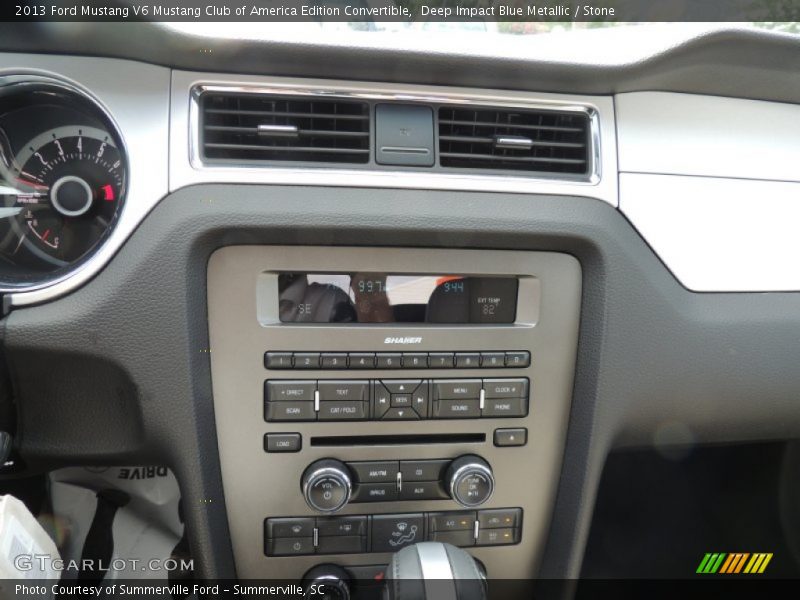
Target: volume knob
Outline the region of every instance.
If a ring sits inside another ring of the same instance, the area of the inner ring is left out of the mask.
[[[337,459],[321,459],[309,465],[303,474],[301,481],[301,488],[307,505],[317,511],[329,513],[337,511],[347,504],[351,496],[352,484],[350,473],[346,465]]]
[[[476,455],[465,455],[452,460],[446,472],[445,477],[450,495],[456,502],[466,507],[473,507],[481,505],[489,499],[493,493],[495,482],[491,467],[486,461]]]

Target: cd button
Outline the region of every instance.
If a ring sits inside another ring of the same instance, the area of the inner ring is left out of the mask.
[[[442,470],[451,462],[447,460],[420,460],[416,461],[400,461],[400,470],[403,482],[424,481],[437,481],[441,479]]]

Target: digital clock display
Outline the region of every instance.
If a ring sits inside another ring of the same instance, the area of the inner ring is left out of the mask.
[[[518,282],[517,277],[498,277],[443,275],[406,275],[379,273],[309,273],[292,272],[278,274],[280,321],[287,323],[380,323],[507,324],[515,322]]]

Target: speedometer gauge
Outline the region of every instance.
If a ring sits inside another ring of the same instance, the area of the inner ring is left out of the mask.
[[[45,132],[28,142],[17,156],[16,179],[19,192],[15,205],[20,209],[17,218],[19,251],[23,246],[41,260],[57,265],[63,265],[76,260],[95,244],[108,228],[115,215],[125,185],[125,174],[121,154],[108,134],[93,127],[67,126]]]

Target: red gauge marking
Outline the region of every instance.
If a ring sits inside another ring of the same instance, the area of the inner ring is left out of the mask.
[[[108,184],[100,188],[103,194],[104,201],[115,201],[115,196],[113,188],[110,184]]]
[[[50,233],[50,229],[48,229],[43,233],[42,238],[43,239],[41,240],[46,241]]]

